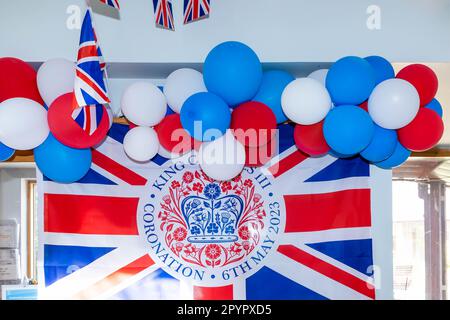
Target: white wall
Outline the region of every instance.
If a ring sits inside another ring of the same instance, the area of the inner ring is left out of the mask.
[[[22,179],[31,178],[36,178],[36,173],[35,169],[2,168],[0,171],[0,219],[8,219],[15,218],[20,224],[21,210],[21,183]]]
[[[423,61],[430,62],[450,61],[450,43],[447,38],[450,27],[450,0],[313,0],[211,0],[212,13],[210,19],[184,26],[182,22],[182,0],[172,0],[177,31],[172,32],[154,28],[152,0],[121,0],[120,20],[100,15],[94,15],[98,34],[107,62],[201,62],[212,47],[225,40],[240,40],[252,46],[264,62],[329,62],[345,55],[359,55],[380,54],[395,62]],[[29,61],[44,61],[52,57],[75,58],[79,31],[66,28],[66,21],[69,16],[66,11],[70,5],[80,5],[84,8],[84,0],[0,0],[0,56],[16,56]],[[376,4],[381,10],[381,30],[369,30],[365,24],[368,18],[367,7]]]
[[[376,298],[380,300],[386,300],[393,299],[393,261],[392,250],[393,246],[392,207],[392,171],[381,169],[375,166],[370,166],[371,180],[370,178],[371,196],[372,228],[374,268],[373,270],[375,277]]]

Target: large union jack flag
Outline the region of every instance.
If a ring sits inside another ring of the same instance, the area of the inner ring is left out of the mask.
[[[120,10],[120,6],[118,0],[98,0],[102,3],[114,8],[118,10]]]
[[[153,0],[153,4],[155,21],[156,26],[165,29],[171,30],[175,30],[172,5],[171,1],[167,0]]]
[[[183,12],[184,14],[184,24],[185,24],[209,17],[210,11],[210,0],[184,0]]]
[[[99,48],[96,35],[93,26],[90,10],[87,10],[83,21],[81,32],[77,60],[76,75],[75,79],[73,107],[74,108],[97,104],[105,104],[110,103],[104,78],[104,69],[105,65],[103,59],[100,48]]]
[[[148,182],[153,179],[152,173],[167,169],[172,161],[157,155],[150,164],[135,164],[124,155],[122,142],[129,127],[115,124],[104,143],[93,151],[93,163],[90,171],[83,179],[73,184],[59,184],[42,177],[38,181],[40,221],[39,275],[41,284],[46,284],[40,292],[40,298],[47,299],[279,299],[376,299],[372,272],[373,258],[372,250],[371,189],[369,165],[360,159],[337,159],[331,156],[308,158],[297,150],[292,139],[294,129],[289,125],[280,126],[279,157],[275,158],[262,169],[273,183],[273,189],[282,194],[285,210],[285,224],[272,255],[267,257],[262,267],[249,277],[242,277],[231,283],[221,286],[200,286],[181,281],[164,270],[158,261],[152,258],[139,235],[136,214],[139,198]]]

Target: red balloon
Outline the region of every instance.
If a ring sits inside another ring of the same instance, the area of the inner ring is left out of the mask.
[[[199,147],[201,143],[191,137],[188,133],[182,126],[179,114],[172,114],[167,116],[157,125],[154,128],[157,133],[160,143],[167,151],[176,153],[177,154],[182,154],[186,153],[190,151],[195,147]]]
[[[324,119],[320,122],[312,125],[302,125],[296,124],[294,131],[294,137],[295,143],[298,149],[309,155],[313,156],[317,156],[325,154],[330,151],[330,148],[326,142],[323,133],[323,127]]]
[[[368,100],[366,100],[366,101],[359,105],[359,107],[366,111],[367,113],[368,111]]]
[[[39,93],[37,86],[37,73],[31,65],[17,58],[6,57],[4,58],[0,58],[0,103],[8,99],[18,97],[31,99],[42,105],[45,105]]]
[[[246,156],[246,160],[245,165],[251,167],[258,167],[262,166],[271,160],[276,154],[276,143],[275,139],[271,139],[267,144],[254,148],[245,146]]]
[[[233,110],[232,115],[230,128],[233,129],[233,132],[237,140],[241,142],[244,146],[253,147],[261,146],[268,143],[272,139],[276,132],[275,130],[277,126],[276,117],[272,110],[269,107],[262,103],[253,101],[249,101],[240,105]]]
[[[97,145],[105,139],[109,129],[109,118],[106,107],[103,105],[103,115],[98,126],[96,131],[91,135],[85,131],[76,123],[72,117],[73,107],[72,109],[73,93],[67,93],[57,98],[50,106],[48,112],[48,122],[50,130],[58,141],[65,145],[73,148],[82,149],[92,147]]]
[[[400,70],[396,77],[408,81],[415,87],[419,94],[420,100],[420,105],[424,106],[431,102],[435,96],[437,92],[438,88],[438,79],[436,75],[432,69],[424,65],[420,64],[412,64]]]
[[[406,148],[412,151],[419,152],[425,151],[435,146],[442,137],[444,129],[444,125],[442,120],[438,114],[432,110],[427,108],[420,108],[418,113],[412,122],[406,126],[398,130],[398,138],[401,144]]]

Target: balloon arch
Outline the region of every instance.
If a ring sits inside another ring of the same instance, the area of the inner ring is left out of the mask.
[[[391,64],[384,58],[377,56],[363,58],[350,56],[337,60],[329,69],[316,70],[307,77],[297,78],[283,70],[264,70],[256,53],[245,44],[237,42],[224,42],[212,49],[204,60],[203,73],[187,68],[176,70],[169,75],[162,90],[151,83],[142,81],[134,83],[123,92],[121,103],[122,112],[131,124],[124,141],[124,150],[128,157],[139,162],[149,161],[158,153],[166,157],[179,156],[196,149],[201,169],[211,178],[222,181],[231,179],[240,174],[245,166],[260,166],[269,161],[275,153],[278,124],[288,122],[295,125],[294,138],[299,151],[314,157],[329,153],[340,158],[360,157],[381,168],[388,169],[401,165],[413,151],[420,152],[431,148],[438,143],[443,134],[442,107],[435,98],[439,82],[433,70],[422,64],[409,65],[396,74]],[[62,58],[46,61],[37,72],[28,64],[16,58],[0,58],[0,162],[9,159],[16,151],[33,149],[37,166],[49,179],[69,184],[80,179],[88,172],[92,160],[91,149],[103,141],[113,121],[112,111],[107,104],[73,108],[74,92],[75,64]]]

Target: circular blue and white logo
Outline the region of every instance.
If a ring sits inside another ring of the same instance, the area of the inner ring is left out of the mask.
[[[138,215],[139,232],[149,249],[149,253],[154,261],[175,278],[203,286],[221,286],[232,283],[238,278],[246,278],[261,268],[269,255],[276,250],[278,236],[284,231],[285,215],[284,203],[272,188],[271,178],[265,175],[258,168],[245,168],[241,175],[229,181],[219,182],[213,180],[203,173],[196,163],[185,163],[180,161],[163,170],[157,178],[148,182],[146,193],[140,200]]]

